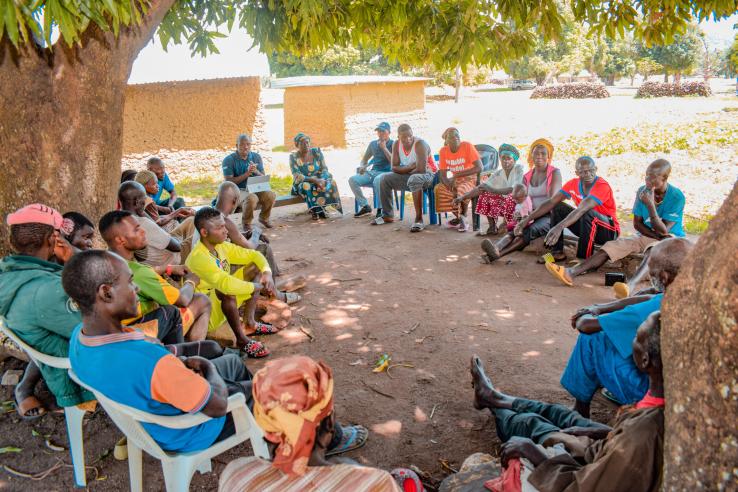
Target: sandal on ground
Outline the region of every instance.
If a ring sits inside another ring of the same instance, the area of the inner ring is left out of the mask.
[[[342,436],[341,440],[336,447],[326,451],[325,456],[327,457],[344,453],[362,447],[366,442],[368,438],[368,431],[365,427],[358,425],[352,426],[342,426]]]
[[[459,225],[459,223],[460,219],[458,217],[454,217],[448,221],[448,225],[452,227],[449,228],[453,228]]]
[[[115,459],[119,461],[125,461],[128,457],[127,442],[127,438],[124,436],[116,442],[113,454]]]
[[[555,262],[561,261],[565,261],[567,258],[565,254],[564,253],[556,254],[548,253],[546,254],[551,254]],[[543,264],[547,263],[545,257],[547,255],[543,255],[538,257],[536,262],[539,264]]]
[[[239,351],[247,357],[252,358],[262,358],[270,355],[270,352],[264,344],[255,340],[251,340]]]
[[[470,227],[470,224],[465,221],[461,222],[460,222],[457,227],[458,232],[464,233],[469,231]]]
[[[558,280],[562,283],[567,286],[573,286],[573,283],[564,276],[565,268],[561,266],[554,263],[546,263],[545,266],[549,273],[550,273]]]
[[[616,298],[621,299],[629,297],[630,294],[628,284],[621,282],[617,282],[613,284],[613,290]]]
[[[300,302],[302,299],[302,295],[301,297],[298,293],[292,292],[284,292],[285,299],[284,302],[285,302],[289,305],[291,305]]]
[[[270,324],[258,321],[257,321],[253,332],[248,334],[249,336],[254,335],[268,335],[277,333],[279,331],[277,328]]]
[[[424,492],[425,490],[421,481],[417,474],[412,470],[405,468],[395,468],[390,473],[403,492]]]
[[[419,232],[423,230],[424,230],[424,224],[421,222],[417,222],[413,224],[410,229],[410,232]]]
[[[27,397],[20,402],[16,401],[16,409],[19,415],[23,420],[32,421],[43,417],[47,412],[46,408],[43,405],[35,396],[32,395]],[[28,415],[36,409],[37,413],[33,415]]]
[[[492,262],[500,258],[500,254],[498,249],[491,240],[485,239],[481,244],[482,249],[486,254],[490,262]]]

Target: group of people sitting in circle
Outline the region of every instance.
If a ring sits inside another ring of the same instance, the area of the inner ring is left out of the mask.
[[[276,333],[278,328],[259,319],[263,299],[298,304],[304,279],[277,280],[280,274],[271,246],[262,229],[272,229],[270,213],[276,197],[272,191],[248,193],[246,178],[265,174],[261,157],[251,150],[251,138],[240,135],[235,151],[223,160],[224,180],[212,205],[193,210],[184,206],[160,158],[150,158],[144,171],[124,171],[118,193],[118,208],[103,215],[97,226],[79,212],[61,213],[44,204],[31,204],[7,215],[13,254],[0,260],[0,315],[9,328],[37,351],[69,359],[78,379],[112,399],[138,409],[161,415],[202,412],[212,419],[191,429],[168,429],[147,424],[146,429],[162,448],[175,453],[202,450],[236,432],[226,408],[227,396],[243,392],[270,446],[272,461],[243,457],[230,463],[219,479],[221,491],[265,490],[298,491],[424,490],[418,476],[406,468],[388,472],[333,457],[364,445],[370,433],[361,425],[340,425],[334,413],[333,373],[328,365],[300,355],[274,360],[252,376],[245,361],[270,355],[267,346],[251,337]],[[574,399],[573,409],[506,395],[493,386],[478,356],[471,359],[474,408],[491,410],[502,442],[503,481],[515,477],[538,490],[657,490],[662,456],[664,398],[660,348],[660,304],[692,245],[682,236],[683,194],[669,182],[670,164],[661,158],[647,166],[645,184],[636,191],[634,210],[636,236],[621,237],[612,190],[589,156],[576,160],[576,178],[562,185],[561,172],[552,165],[553,144],[542,138],[531,145],[527,172],[519,162],[520,151],[508,143],[499,147],[500,165],[482,184],[476,184],[482,166],[475,146],[461,140],[457,128],[446,130],[437,168],[429,145],[401,124],[396,143],[389,139],[390,125],[381,122],[350,185],[357,198],[359,218],[374,211],[360,189],[371,185],[380,200],[372,225],[394,222],[393,190],[410,190],[416,210],[411,231],[423,230],[423,192],[433,186],[438,210],[455,214],[450,226],[462,232],[469,230],[465,213],[471,199],[477,198],[476,212],[487,217],[490,225],[481,235],[497,234],[504,218],[506,233],[495,242],[485,238],[481,246],[489,263],[543,236],[555,260],[545,264],[551,275],[570,286],[576,276],[633,253],[646,253],[637,277],[617,292],[619,300],[580,308],[570,320],[579,334],[560,382]],[[311,147],[309,136],[298,133],[290,163],[294,177],[293,193],[303,197],[312,216],[320,220],[329,205],[341,211],[340,195],[319,148]],[[25,419],[36,419],[48,412],[33,393],[42,376],[59,406],[94,408],[94,396],[74,383],[65,370],[30,363],[15,391],[18,413]],[[599,389],[623,408],[612,427],[589,420],[590,403]],[[564,259],[564,229],[576,235],[579,264],[566,269],[555,262]],[[233,333],[236,348],[225,348],[207,337],[226,323]],[[652,288],[631,295],[642,275],[650,278]],[[239,208],[242,213],[241,228],[230,217]],[[95,250],[97,232],[108,248]],[[258,207],[260,228],[251,224]]]

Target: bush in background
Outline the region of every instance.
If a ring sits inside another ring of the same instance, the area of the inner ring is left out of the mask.
[[[683,83],[666,83],[653,81],[651,82],[644,82],[639,88],[636,95],[637,98],[662,97],[680,97],[693,95],[698,96],[708,97],[712,94],[709,84],[703,81],[699,81]]]
[[[550,99],[566,99],[573,98],[577,99],[592,98],[597,98],[597,99],[610,97],[609,93],[604,85],[600,83],[584,82],[576,82],[557,85],[538,87],[532,92],[531,99],[545,98]]]

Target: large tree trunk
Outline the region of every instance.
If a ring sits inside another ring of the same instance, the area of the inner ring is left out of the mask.
[[[681,267],[679,275],[665,296],[662,312],[662,347],[664,367],[666,402],[666,421],[664,471],[664,491],[735,490],[738,458],[738,252],[738,185],[736,185],[694,250]]]
[[[122,152],[123,108],[126,85],[135,56],[148,42],[174,0],[153,1],[144,23],[136,28],[122,30],[117,40],[111,33],[102,33],[93,23],[83,35],[80,47],[68,48],[60,39],[53,51],[25,45],[17,52],[5,37],[0,43],[0,163],[4,178],[0,183],[0,210],[5,214],[29,203],[40,202],[57,208],[62,212],[73,210],[82,212],[96,222],[102,214],[114,207]],[[8,229],[4,219],[0,224],[0,256],[9,252]]]

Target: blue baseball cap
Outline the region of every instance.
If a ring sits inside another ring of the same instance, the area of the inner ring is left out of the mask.
[[[376,130],[389,131],[387,132],[391,131],[391,128],[389,123],[387,122],[380,122],[375,129]]]

